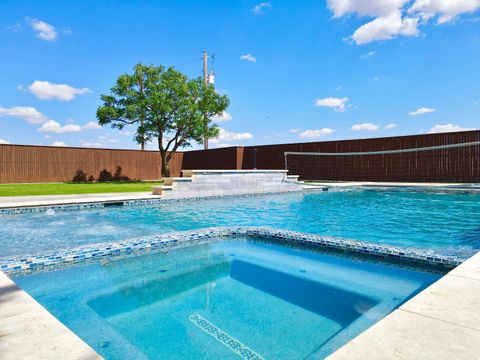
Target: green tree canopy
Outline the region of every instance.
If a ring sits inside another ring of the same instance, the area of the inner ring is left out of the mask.
[[[142,146],[147,142],[157,140],[161,158],[161,173],[164,178],[170,176],[169,163],[177,149],[190,145],[194,142],[202,143],[204,138],[211,138],[218,135],[219,128],[209,120],[216,115],[221,115],[230,103],[227,96],[218,94],[212,84],[205,84],[201,78],[189,79],[185,75],[171,67],[167,68],[160,66],[137,64],[134,68],[134,74],[123,74],[118,78],[109,95],[100,95],[103,103],[97,110],[97,118],[100,125],[110,124],[112,128],[122,129],[129,125],[136,125],[135,141]]]

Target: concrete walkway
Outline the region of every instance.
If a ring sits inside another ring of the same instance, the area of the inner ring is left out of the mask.
[[[400,182],[379,182],[357,181],[317,181],[313,182],[308,182],[304,184],[308,187],[317,186],[323,186],[335,188],[336,187],[395,187],[418,188],[423,188],[427,189],[432,188],[436,189],[461,190],[465,190],[480,191],[480,184],[470,183],[434,183]]]

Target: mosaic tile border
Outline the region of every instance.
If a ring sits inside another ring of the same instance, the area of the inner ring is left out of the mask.
[[[164,251],[169,251],[176,248],[229,239],[239,236],[247,236],[253,240],[262,238],[267,240],[294,246],[307,246],[320,251],[338,253],[372,258],[389,262],[405,263],[423,267],[428,267],[436,269],[450,270],[467,259],[454,256],[448,256],[436,253],[430,250],[413,249],[345,239],[335,237],[262,227],[215,227],[189,231],[174,232],[130,239],[118,242],[91,244],[73,248],[47,252],[43,254],[28,256],[4,258],[0,260],[0,270],[7,274],[24,273],[41,270],[66,267],[78,263],[132,254],[141,254],[157,250]]]
[[[93,208],[103,208],[106,203],[97,203],[93,202],[91,203],[74,204],[54,205],[44,205],[24,207],[10,208],[4,208],[0,209],[0,215],[11,215],[27,213],[34,213],[45,212],[49,210],[60,211],[69,211],[86,209]]]
[[[3,208],[0,209],[0,215],[11,215],[27,213],[36,213],[45,212],[49,210],[60,211],[73,211],[94,208],[103,208],[114,205],[127,206],[148,206],[168,202],[175,202],[193,200],[205,200],[225,198],[270,195],[297,192],[302,192],[302,189],[296,189],[292,190],[273,191],[263,192],[244,192],[225,194],[216,194],[196,196],[180,196],[150,199],[120,200],[100,200],[96,202],[88,202],[77,204],[42,205],[21,207]]]
[[[189,320],[196,326],[207,334],[227,347],[242,358],[248,360],[265,360],[263,357],[247,346],[210,322],[199,314],[194,314],[189,316]]]

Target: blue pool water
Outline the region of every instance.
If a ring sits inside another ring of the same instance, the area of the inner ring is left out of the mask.
[[[322,359],[430,284],[438,279],[440,275],[318,253],[238,238],[233,241],[226,241],[177,250],[164,254],[160,253],[107,261],[26,276],[18,276],[13,279],[59,319],[107,359],[236,359],[240,358],[261,359]]]
[[[467,256],[480,250],[480,194],[439,193],[401,190],[358,190],[294,193],[263,196],[170,202],[152,206],[114,207],[76,211],[63,211],[0,216],[0,257],[33,253],[91,243],[118,240],[164,232],[195,229],[204,227],[240,225],[263,226],[335,236],[358,240],[403,246],[432,249],[444,254]]]

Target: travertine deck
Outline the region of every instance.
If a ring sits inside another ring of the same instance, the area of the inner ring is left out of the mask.
[[[409,182],[379,182],[357,181],[316,181],[314,182],[309,182],[305,184],[306,187],[321,186],[325,186],[333,188],[338,187],[399,187],[432,189],[441,190],[445,189],[448,190],[459,190],[480,191],[480,184],[468,183],[443,183]]]
[[[386,359],[397,360],[404,359],[439,360],[446,359],[476,360],[480,359],[480,253],[477,254],[446,275],[386,317],[351,341],[326,359],[331,360],[353,360],[357,359],[382,360]]]
[[[45,309],[5,275],[0,272],[0,360],[56,359],[60,360],[67,359],[91,360],[103,358],[98,354]]]
[[[89,194],[67,195],[49,195],[45,196],[41,195],[31,196],[22,196],[0,197],[0,208],[24,207],[56,205],[75,204],[79,204],[97,202],[109,202],[134,200],[157,199],[161,196],[153,195],[149,192],[130,192],[128,193],[109,193]]]

